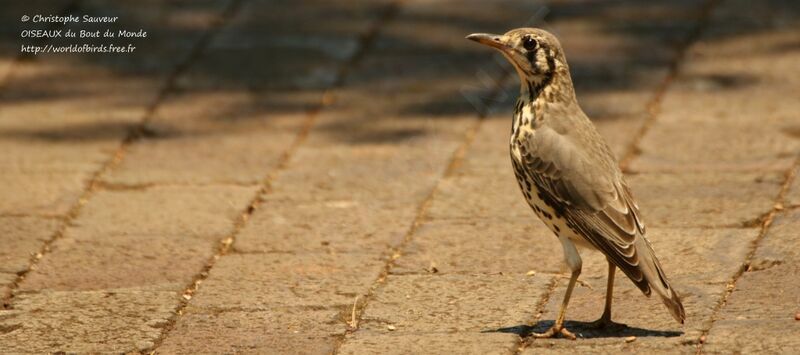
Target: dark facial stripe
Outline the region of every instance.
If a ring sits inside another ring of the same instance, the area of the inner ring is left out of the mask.
[[[547,59],[548,69],[548,73],[552,78],[552,76],[556,69],[555,58],[555,53],[551,50],[548,47],[547,54],[548,52]]]
[[[526,58],[533,68],[536,68],[536,56],[540,48],[536,48],[535,50],[529,51],[526,52]]]
[[[538,92],[535,92],[534,89],[535,85],[531,82],[530,81],[526,81],[528,87],[529,97],[529,101],[534,101],[537,96],[538,98]]]
[[[530,81],[526,81],[529,95],[529,101],[535,101],[543,89],[544,88],[551,83],[555,75],[556,64],[555,61],[555,54],[550,47],[542,43],[536,50],[528,52],[526,55],[531,67],[536,74],[544,74],[544,79],[536,83]],[[546,54],[547,66],[545,70],[537,66],[536,55],[540,51]]]

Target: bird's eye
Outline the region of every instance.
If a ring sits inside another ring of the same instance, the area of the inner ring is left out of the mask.
[[[529,51],[534,50],[538,47],[538,42],[533,38],[529,36],[525,36],[522,43],[524,48]]]

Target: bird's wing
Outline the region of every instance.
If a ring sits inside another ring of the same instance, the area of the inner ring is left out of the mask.
[[[520,153],[525,171],[532,179],[539,190],[542,199],[567,220],[568,226],[587,239],[593,246],[601,251],[630,278],[644,293],[649,295],[650,288],[639,266],[641,257],[637,251],[637,239],[644,234],[644,225],[639,217],[639,211],[616,163],[609,153],[587,152],[585,147],[578,146],[565,136],[547,127],[542,127],[526,140],[520,143]],[[597,157],[600,153],[608,156]]]

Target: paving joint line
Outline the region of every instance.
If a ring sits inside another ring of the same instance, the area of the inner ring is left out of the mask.
[[[84,206],[101,184],[101,178],[116,167],[121,162],[128,147],[142,137],[142,133],[146,131],[146,127],[160,105],[174,88],[177,79],[201,54],[216,33],[239,6],[242,0],[232,0],[219,16],[219,20],[212,23],[191,49],[185,61],[178,63],[169,74],[152,103],[148,105],[143,118],[134,126],[130,128],[110,158],[103,163],[99,169],[92,173],[77,201],[70,208],[63,218],[63,221],[49,239],[45,241],[38,251],[32,256],[26,269],[18,273],[16,278],[8,287],[8,294],[2,300],[2,309],[11,309],[15,292],[28,274],[35,269],[42,258],[47,255],[56,241],[62,238],[67,228],[78,215]],[[73,11],[80,8],[72,5],[68,10]]]
[[[179,304],[158,337],[150,348],[139,351],[144,354],[155,354],[177,324],[178,320],[182,316],[199,287],[207,278],[218,260],[233,251],[233,244],[237,235],[245,226],[250,217],[264,202],[262,197],[272,192],[272,184],[279,173],[287,168],[293,155],[307,139],[321,111],[335,103],[334,92],[343,85],[348,74],[361,60],[372,47],[382,25],[389,20],[396,13],[400,0],[389,4],[364,33],[359,36],[359,46],[353,55],[337,70],[335,78],[329,87],[323,93],[318,104],[306,112],[306,117],[294,140],[288,148],[282,153],[276,166],[260,183],[260,188],[234,223],[233,230],[224,238],[218,242],[215,253],[206,263],[201,272],[195,275],[192,281],[183,291]]]
[[[444,171],[426,197],[418,207],[414,220],[401,241],[394,246],[390,246],[382,255],[387,255],[387,259],[379,275],[369,288],[366,295],[361,299],[357,297],[352,309],[353,319],[347,325],[347,329],[343,334],[336,336],[336,341],[332,354],[337,355],[346,340],[347,336],[357,332],[365,311],[378,289],[385,285],[387,279],[391,274],[391,269],[395,266],[396,260],[400,258],[404,249],[412,240],[417,230],[424,224],[430,221],[426,213],[432,203],[441,184],[445,179],[454,175],[475,138],[486,117],[491,113],[491,106],[483,111],[479,111],[476,122],[466,131],[461,145],[455,150]],[[512,77],[512,73],[505,71],[502,76],[496,83],[496,87],[492,88],[489,96],[493,99],[500,97],[507,82]],[[494,102],[498,100],[490,100]]]
[[[538,302],[537,302],[535,314],[529,325],[531,328],[531,332],[533,332],[533,328],[538,321],[539,321],[546,310],[546,307],[558,286],[559,282],[562,278],[559,274],[551,277],[547,288],[545,292]],[[511,354],[518,355],[527,348],[533,339],[528,334],[524,336],[520,335],[517,339],[512,350]]]
[[[620,160],[620,168],[625,174],[629,174],[629,166],[635,158],[641,154],[641,143],[644,137],[655,123],[662,110],[662,104],[665,94],[680,72],[681,65],[686,58],[688,51],[700,38],[702,33],[707,26],[712,12],[721,0],[707,0],[701,7],[695,25],[689,32],[682,42],[678,46],[677,53],[668,66],[668,74],[659,84],[652,99],[645,105],[646,117],[636,133],[633,140],[628,146]]]
[[[797,177],[796,169],[800,167],[800,155],[798,155],[792,167],[785,171],[785,176],[784,181],[774,201],[772,210],[767,215],[764,219],[759,234],[751,243],[750,249],[746,255],[741,265],[728,284],[725,291],[712,311],[708,328],[702,330],[701,335],[693,341],[697,347],[696,354],[701,354],[707,337],[717,320],[719,314],[725,306],[729,297],[735,289],[738,281],[749,269],[761,242],[767,235],[775,217],[787,210],[784,206],[784,202],[787,195],[791,188],[793,182]]]
[[[674,168],[643,169],[639,170],[635,170],[627,166],[624,172],[626,176],[631,176],[649,174],[676,175],[693,174],[701,174],[711,172],[730,174],[742,174],[765,173],[781,173],[785,171],[785,167],[767,168],[743,168],[719,169],[709,168],[711,169],[701,168],[683,169],[678,167]]]
[[[103,181],[99,181],[96,186],[96,189],[100,189],[108,191],[145,191],[151,189],[165,187],[194,187],[198,188],[209,187],[249,187],[260,186],[262,182],[258,181],[248,183],[244,182],[224,181],[214,181],[194,183],[186,182],[163,182],[141,183],[135,183],[131,184],[127,183],[118,183]]]
[[[3,213],[0,213],[0,218],[33,218],[49,220],[64,220],[66,216],[55,214],[46,214],[24,213],[7,212]]]
[[[713,9],[720,0],[708,0],[699,10],[696,24],[689,32],[679,46],[676,54],[670,63],[667,74],[657,87],[653,96],[645,105],[646,117],[636,133],[633,140],[628,146],[620,161],[620,168],[625,174],[629,173],[628,166],[641,152],[640,144],[643,138],[655,122],[661,112],[663,97],[679,73],[682,62],[685,58],[689,49],[700,37],[707,24]],[[518,345],[512,354],[518,355],[528,347],[535,339],[529,335],[518,339]],[[558,278],[554,277],[550,289],[542,296],[544,308],[558,286]],[[537,314],[533,321],[538,321],[540,316],[545,312],[543,307]]]

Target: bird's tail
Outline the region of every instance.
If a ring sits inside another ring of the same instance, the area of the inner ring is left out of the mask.
[[[683,325],[685,318],[685,311],[679,296],[671,286],[669,281],[666,276],[660,263],[656,257],[654,252],[650,244],[646,239],[642,238],[646,247],[647,252],[639,254],[644,257],[640,259],[641,265],[641,269],[651,288],[661,297],[663,302],[674,318]],[[647,292],[645,294],[649,295]]]

